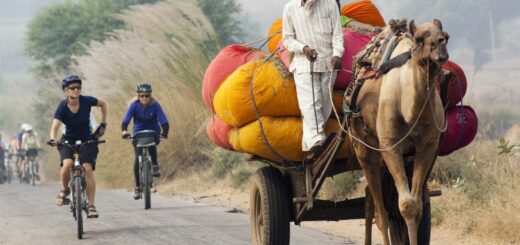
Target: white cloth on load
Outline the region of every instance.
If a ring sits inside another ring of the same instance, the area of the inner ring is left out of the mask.
[[[316,50],[318,54],[314,67],[314,72],[329,72],[333,70],[330,59],[334,56],[342,57],[344,50],[343,34],[341,26],[338,6],[335,0],[319,0],[314,3],[314,14],[310,15],[302,4],[301,0],[292,0],[285,5],[283,13],[283,44],[290,52],[294,53],[294,57],[290,66],[290,72],[310,72],[310,63],[303,52],[303,48],[306,46]]]
[[[324,127],[325,123],[329,117],[333,106],[330,97],[330,92],[333,87],[333,83],[330,81],[335,81],[336,73],[334,72],[331,79],[331,72],[316,72],[313,74],[314,84],[314,96],[315,100],[313,103],[313,96],[311,78],[311,72],[300,72],[293,75],[296,86],[298,102],[302,114],[303,122],[303,127],[302,150],[307,152],[313,146],[317,144],[323,144],[326,138]]]

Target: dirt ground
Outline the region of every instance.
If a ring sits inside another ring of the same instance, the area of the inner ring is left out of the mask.
[[[229,182],[225,180],[214,184],[208,183],[208,176],[196,175],[176,180],[172,182],[159,185],[158,192],[167,195],[172,195],[203,202],[235,208],[239,212],[248,213],[249,207],[249,191],[250,183],[245,185],[245,187],[241,189],[232,188]],[[303,222],[302,226],[309,227],[331,234],[345,237],[363,245],[364,240],[364,220],[348,220],[350,221],[328,222]],[[471,244],[485,244],[472,238],[462,235],[461,232],[440,227],[433,227],[432,234],[431,244],[434,245],[458,244],[462,245]],[[382,244],[381,234],[374,223],[373,228],[373,244]],[[194,186],[193,183],[206,183]]]

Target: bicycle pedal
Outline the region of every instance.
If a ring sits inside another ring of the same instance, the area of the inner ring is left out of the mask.
[[[69,205],[70,203],[70,199],[66,198],[63,199],[63,204],[61,205]]]

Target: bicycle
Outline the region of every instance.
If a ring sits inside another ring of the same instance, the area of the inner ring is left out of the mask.
[[[32,183],[33,187],[35,184],[35,183],[37,176],[36,165],[37,167],[36,157],[32,156],[31,157],[27,156],[27,161],[25,175],[27,183]]]
[[[154,184],[152,173],[152,160],[151,156],[149,152],[149,147],[156,146],[159,138],[157,132],[153,130],[144,130],[142,131],[136,132],[133,136],[128,138],[133,140],[135,145],[143,153],[138,157],[139,165],[140,188],[144,195],[145,209],[151,209],[151,189]]]
[[[69,185],[72,195],[72,202],[69,198],[64,198],[63,204],[70,204],[70,208],[74,218],[77,222],[77,231],[78,239],[82,239],[84,234],[83,225],[83,220],[82,211],[88,212],[87,207],[88,209],[86,194],[86,184],[83,167],[80,162],[80,155],[81,147],[87,144],[100,144],[105,143],[105,140],[90,140],[85,142],[80,141],[76,141],[75,144],[69,144],[68,141],[52,143],[48,142],[48,145],[52,146],[61,147],[70,147],[73,151],[73,158],[74,164],[71,168],[70,172],[71,178]]]
[[[7,182],[10,184],[12,180],[13,176],[13,172],[11,164],[12,159],[12,155],[11,154],[7,154],[5,160],[5,168],[7,173],[6,174]]]

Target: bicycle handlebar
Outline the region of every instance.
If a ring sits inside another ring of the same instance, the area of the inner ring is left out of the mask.
[[[89,140],[84,142],[83,142],[80,144],[71,144],[67,142],[47,142],[47,145],[54,147],[56,147],[67,146],[71,148],[78,147],[82,147],[83,145],[90,144],[99,144],[106,143],[106,141],[104,140]]]

